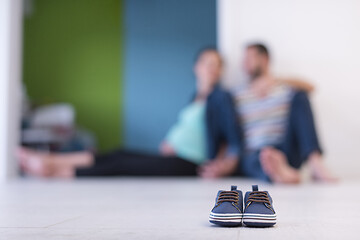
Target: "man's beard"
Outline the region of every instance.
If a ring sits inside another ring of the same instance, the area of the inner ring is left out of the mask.
[[[253,81],[259,77],[263,74],[263,72],[260,66],[256,68],[250,75],[250,81]]]

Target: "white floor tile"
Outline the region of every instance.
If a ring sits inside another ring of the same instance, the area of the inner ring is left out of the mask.
[[[228,179],[209,181],[193,178],[114,178],[112,179],[88,179],[73,181],[46,181],[23,180],[0,185],[0,239],[141,239],[268,239],[357,239],[360,233],[360,190],[360,182],[344,182],[333,185],[307,183],[298,186],[270,185],[261,182],[241,179]],[[274,204],[278,217],[278,224],[274,227],[265,229],[240,227],[236,228],[222,228],[210,225],[208,221],[208,214],[213,206],[218,189],[229,189],[231,184],[236,185],[245,193],[255,183],[260,183],[260,189],[268,190],[274,199]]]

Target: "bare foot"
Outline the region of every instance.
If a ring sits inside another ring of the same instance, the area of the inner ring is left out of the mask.
[[[49,154],[45,152],[36,151],[30,150],[32,149],[24,148],[23,147],[18,149],[17,154],[18,159],[19,157],[20,165],[21,169],[25,172],[31,175],[41,177],[46,177],[50,176],[52,172],[50,159]]]
[[[318,152],[313,152],[309,157],[308,162],[311,170],[312,176],[313,179],[317,181],[326,182],[337,182],[339,179],[333,175],[325,165],[321,156]]]
[[[280,151],[271,147],[266,147],[261,150],[260,155],[260,162],[262,167],[264,171],[269,177],[273,182],[280,183],[300,183],[301,179],[299,171],[290,166],[287,161],[286,156]]]
[[[22,147],[18,149],[17,156],[19,159],[21,168],[24,172],[37,177],[47,177],[68,178],[72,178],[74,175],[76,166],[87,166],[84,161],[88,159],[87,153],[63,154],[55,154],[44,152],[32,150],[27,148]]]
[[[230,176],[235,170],[238,163],[237,157],[229,157],[227,158],[221,159],[217,159],[207,162],[209,163],[204,164],[198,168],[198,175],[204,178],[217,178],[226,176]]]

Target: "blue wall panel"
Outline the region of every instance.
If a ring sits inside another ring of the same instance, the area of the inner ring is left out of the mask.
[[[216,46],[216,0],[126,0],[125,5],[125,52],[124,113],[125,147],[138,150],[155,151],[169,128],[176,120],[178,112],[190,99],[195,88],[195,81],[192,69],[195,56],[199,49],[205,46]]]

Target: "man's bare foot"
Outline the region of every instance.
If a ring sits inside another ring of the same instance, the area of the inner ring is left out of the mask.
[[[316,152],[310,154],[308,161],[313,179],[317,181],[326,182],[337,182],[338,180],[338,178],[333,175],[325,165],[322,158],[320,153]]]
[[[290,166],[287,161],[286,156],[280,151],[271,147],[266,147],[261,150],[260,155],[260,162],[262,167],[264,171],[274,183],[291,183],[293,184],[298,183],[302,180],[301,179],[299,171]]]

